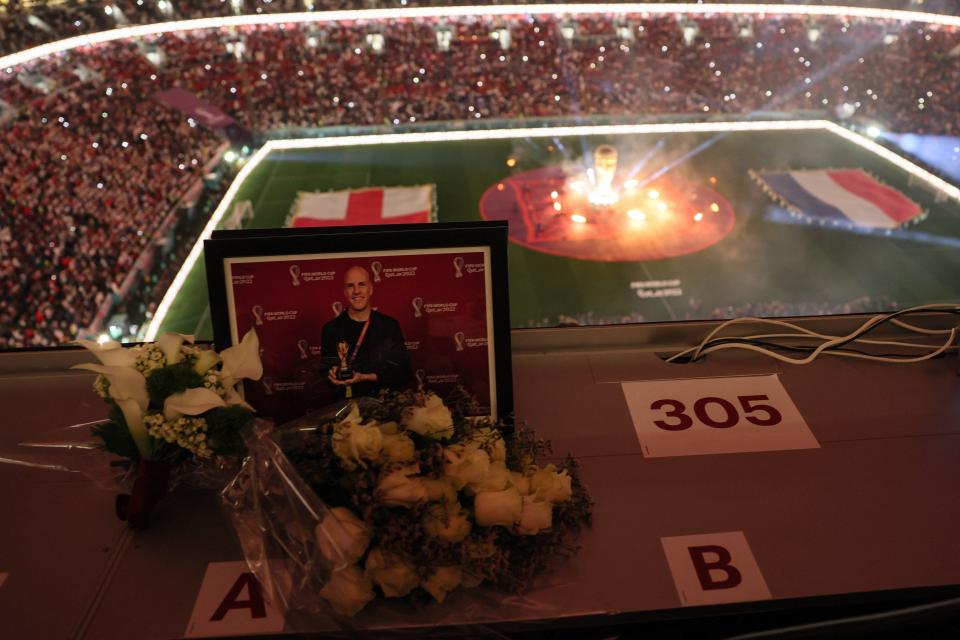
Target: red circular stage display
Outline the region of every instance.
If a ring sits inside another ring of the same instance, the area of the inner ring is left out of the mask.
[[[714,190],[704,185],[690,185],[666,177],[642,186],[633,181],[615,183],[607,190],[593,188],[585,176],[571,176],[558,167],[547,167],[516,174],[494,184],[480,197],[480,217],[489,220],[508,220],[511,241],[530,249],[559,256],[596,261],[649,261],[690,254],[707,248],[723,239],[734,227],[735,215],[731,204]]]

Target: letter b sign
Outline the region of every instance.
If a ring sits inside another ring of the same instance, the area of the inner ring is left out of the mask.
[[[768,599],[772,598],[742,531],[662,538],[661,542],[681,601],[684,606],[702,605]]]

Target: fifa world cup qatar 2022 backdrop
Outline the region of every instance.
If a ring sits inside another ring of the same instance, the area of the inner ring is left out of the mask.
[[[235,344],[251,327],[257,329],[264,368],[263,379],[246,385],[246,399],[264,415],[280,420],[293,418],[337,400],[336,389],[327,379],[329,368],[337,363],[338,354],[321,353],[321,332],[323,325],[345,311],[344,275],[355,265],[368,270],[372,286],[371,307],[399,321],[414,374],[408,386],[424,385],[444,399],[460,384],[478,400],[480,415],[489,415],[495,398],[492,359],[493,347],[488,252],[475,247],[463,249],[436,249],[395,252],[244,258],[227,260],[231,330]]]

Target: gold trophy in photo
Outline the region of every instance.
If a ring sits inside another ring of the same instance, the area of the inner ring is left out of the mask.
[[[354,374],[347,359],[349,351],[349,344],[345,341],[340,341],[337,346],[337,350],[339,358],[339,364],[336,375],[337,379],[343,381],[353,378]],[[345,391],[345,398],[352,398],[352,385],[347,385]]]
[[[340,341],[337,346],[337,350],[339,358],[339,364],[336,376],[338,380],[348,380],[352,378],[354,374],[347,360],[347,358],[349,351],[349,344],[345,341]]]

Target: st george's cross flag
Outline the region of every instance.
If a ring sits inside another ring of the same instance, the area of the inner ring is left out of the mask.
[[[760,183],[775,197],[795,212],[812,219],[839,222],[866,227],[893,229],[923,214],[920,206],[897,190],[880,182],[860,169],[843,169],[839,170],[813,170],[777,172],[761,171],[754,174]]]
[[[287,227],[306,227],[424,223],[434,221],[435,217],[434,184],[405,187],[383,187],[325,192],[298,192]]]

